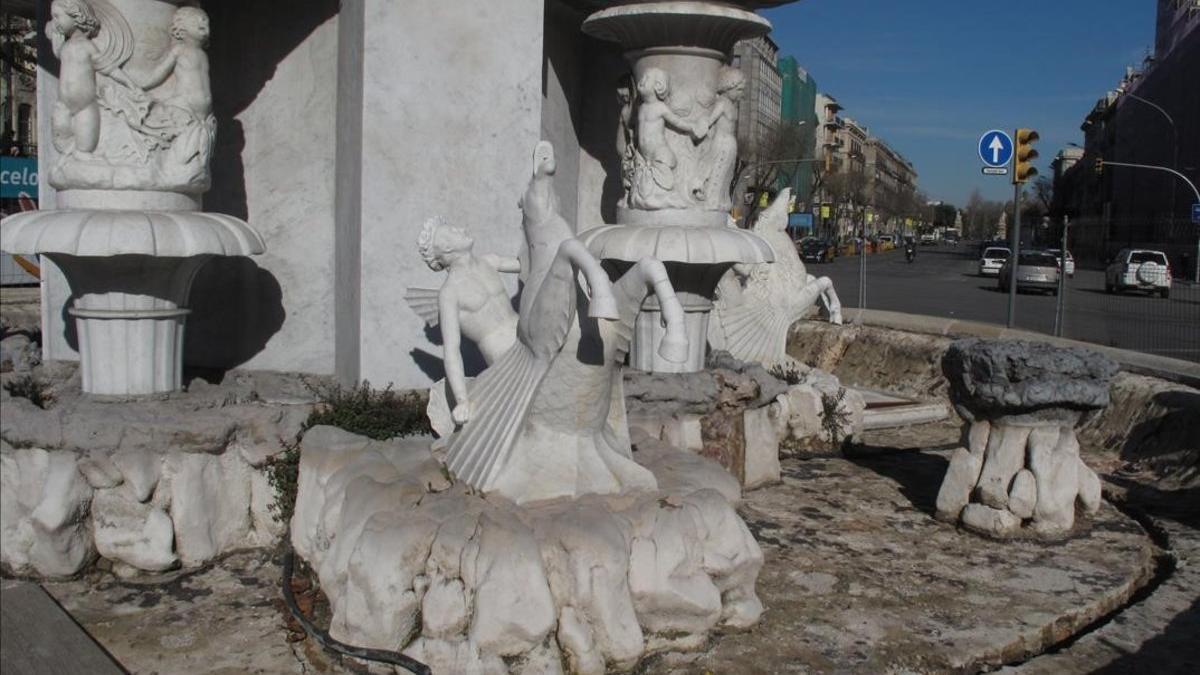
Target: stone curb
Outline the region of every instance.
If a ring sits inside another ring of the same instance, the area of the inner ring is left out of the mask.
[[[1057,337],[1019,329],[1010,329],[1000,325],[915,314],[869,309],[847,309],[845,313],[848,320],[865,325],[928,334],[958,337],[1011,338],[1033,340],[1065,347],[1080,347],[1094,350],[1116,360],[1125,371],[1145,375],[1200,388],[1200,364],[1186,361]]]

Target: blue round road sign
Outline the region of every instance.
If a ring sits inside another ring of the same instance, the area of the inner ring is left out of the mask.
[[[1013,143],[1011,138],[1006,132],[999,130],[991,130],[986,132],[981,136],[978,149],[980,158],[987,166],[996,167],[1007,166],[1012,158],[1013,150]]]

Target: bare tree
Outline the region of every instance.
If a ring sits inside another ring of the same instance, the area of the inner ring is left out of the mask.
[[[756,192],[747,208],[744,223],[750,223],[760,207],[759,195],[763,192],[773,192],[780,175],[794,175],[798,170],[801,160],[810,160],[808,144],[802,125],[781,123],[781,125],[765,138],[757,154],[740,155],[736,167],[734,184],[730,187],[736,204],[750,188]]]

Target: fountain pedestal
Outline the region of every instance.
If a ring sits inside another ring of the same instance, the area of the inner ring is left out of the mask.
[[[664,335],[664,322],[654,303],[646,303],[638,318],[629,361],[634,368],[655,372],[696,372],[703,368],[712,299],[721,276],[734,264],[756,264],[774,261],[772,246],[754,234],[729,226],[732,184],[737,157],[736,110],[745,84],[739,71],[724,65],[736,41],[767,34],[771,24],[752,12],[728,5],[705,2],[653,2],[618,5],[592,14],[581,27],[588,35],[622,44],[631,65],[629,79],[622,87],[621,135],[622,176],[625,192],[617,208],[617,224],[599,227],[579,235],[596,257],[619,267],[651,256],[663,262],[683,305],[691,353],[682,365],[662,359],[654,350]]]
[[[0,229],[0,249],[13,254],[44,255],[61,267],[75,298],[68,312],[75,319],[84,393],[107,395],[148,395],[181,389],[182,351],[188,293],[199,269],[214,255],[254,255],[266,250],[262,238],[240,218],[200,212],[201,195],[210,187],[209,163],[216,132],[205,47],[209,34],[209,18],[200,8],[162,0],[113,0],[65,5],[57,2],[46,35],[60,63],[58,100],[54,108],[51,138],[54,149],[43,157],[50,184],[57,189],[57,210],[24,212],[4,219]]]

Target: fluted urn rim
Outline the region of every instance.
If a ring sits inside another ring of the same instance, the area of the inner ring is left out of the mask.
[[[584,33],[596,38],[619,43],[628,50],[670,46],[702,47],[728,53],[739,40],[761,36],[769,33],[772,27],[768,20],[752,12],[732,5],[690,0],[663,1],[614,6],[594,13],[583,22],[582,29]]]
[[[244,221],[230,215],[189,211],[82,210],[44,210],[15,214],[0,221],[0,249],[11,254],[63,254],[81,256],[147,255],[161,257],[185,257],[205,254],[235,256],[262,254],[267,249],[261,236]]]
[[[774,262],[775,251],[766,240],[749,231],[726,227],[710,227],[605,225],[586,231],[578,236],[597,258],[635,262],[649,256],[664,262],[700,264],[762,263]]]

